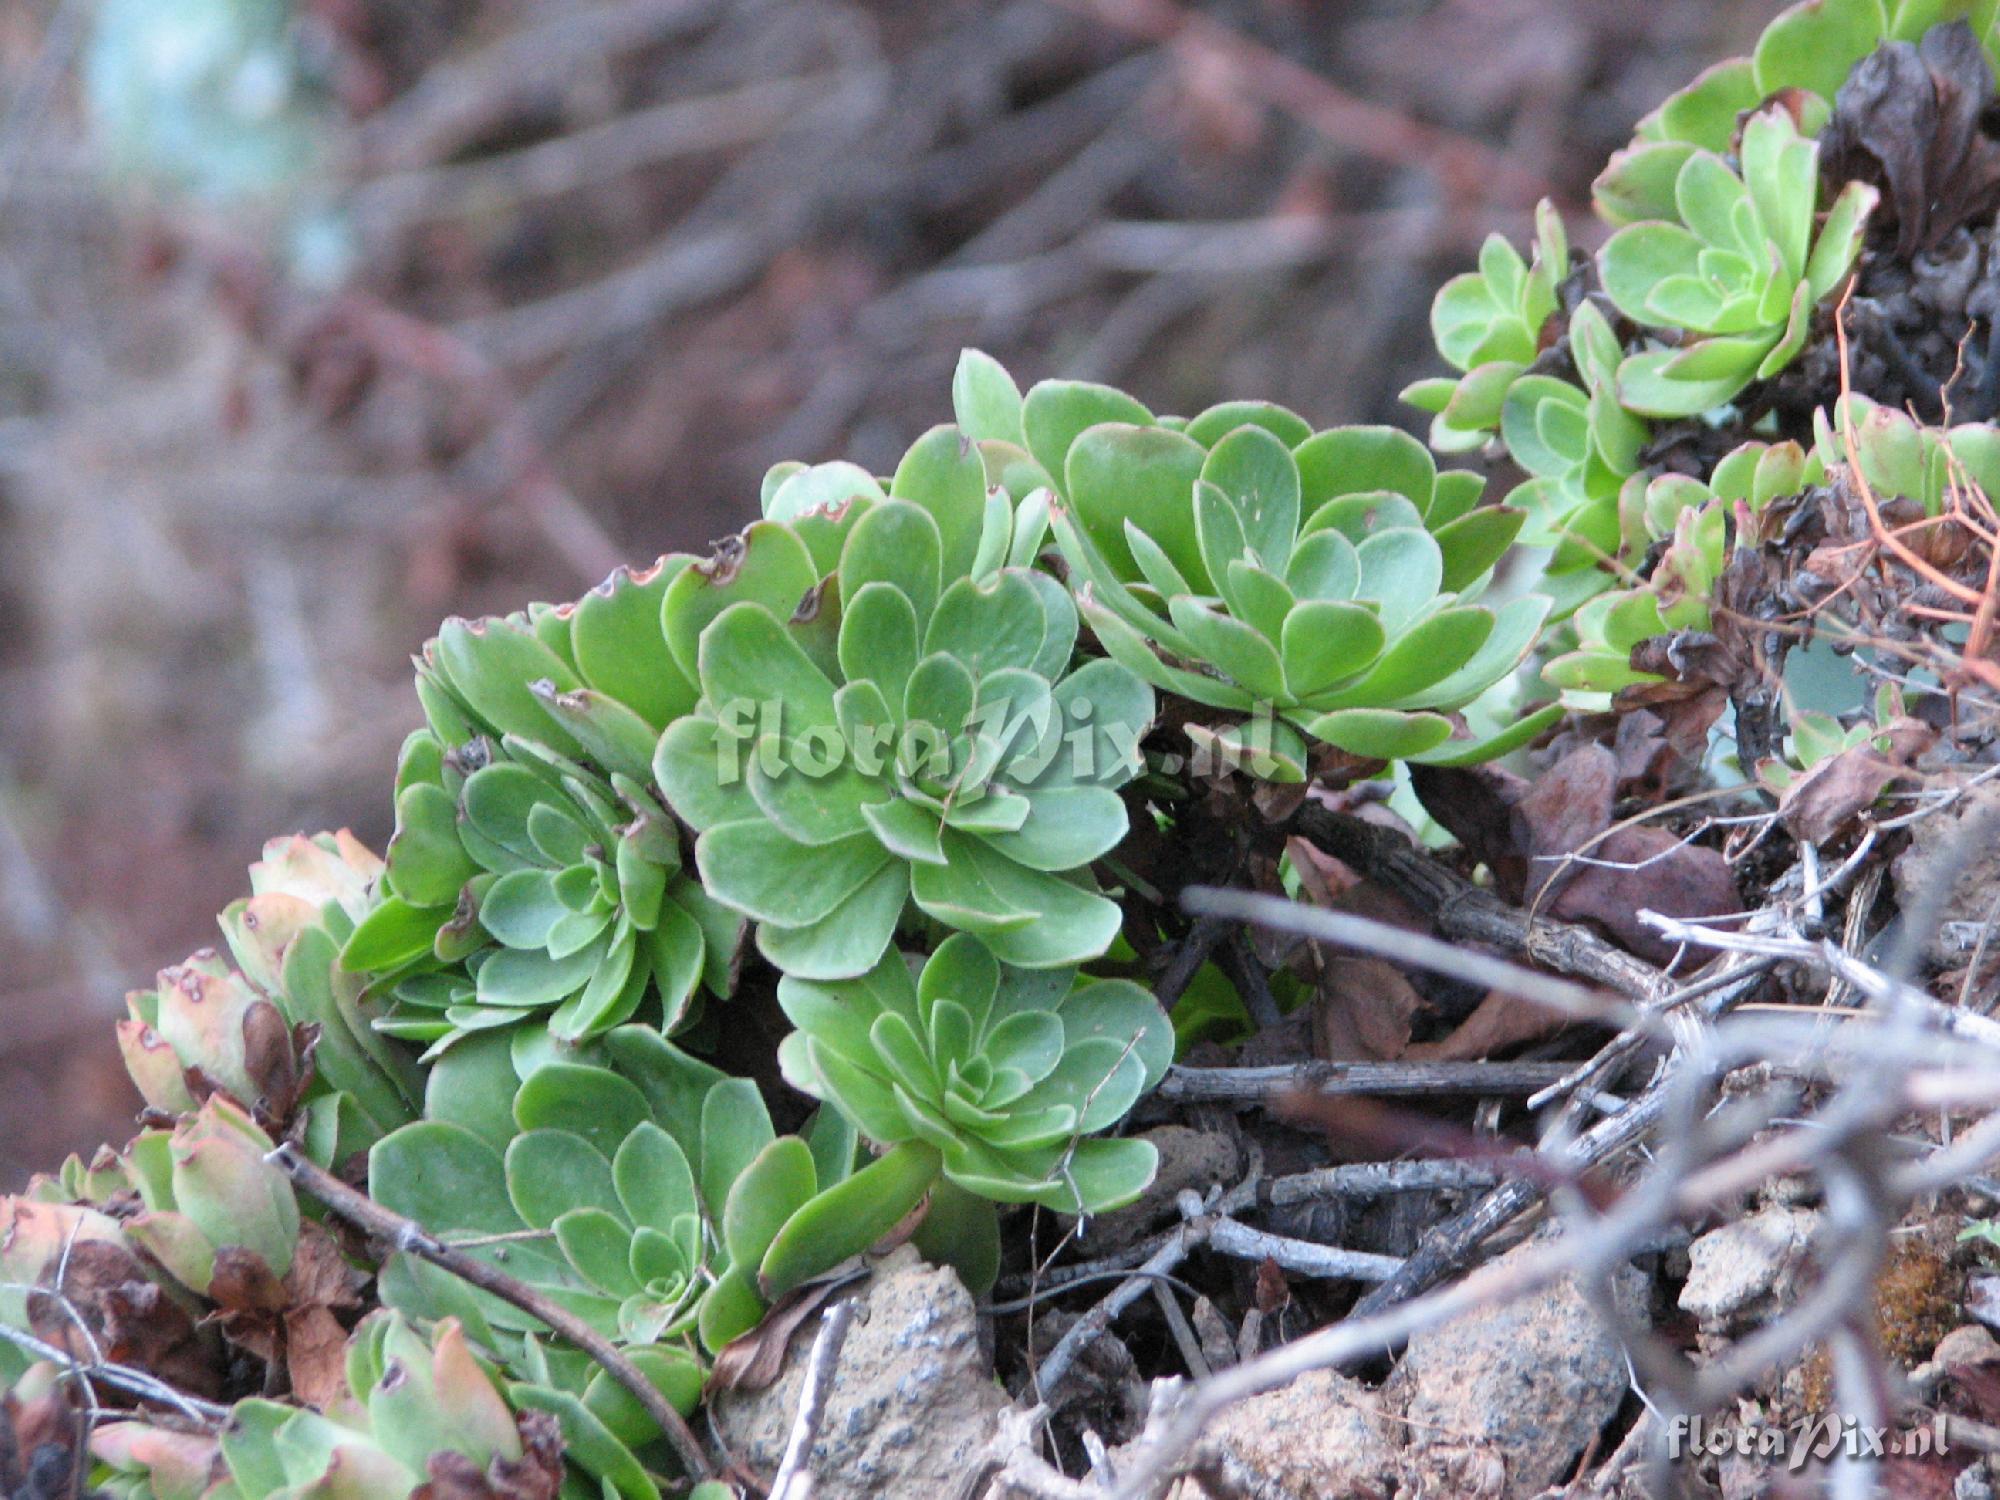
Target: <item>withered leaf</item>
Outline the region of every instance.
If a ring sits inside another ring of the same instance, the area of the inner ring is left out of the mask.
[[[786,1351],[794,1332],[852,1277],[852,1264],[801,1286],[777,1300],[757,1326],[729,1342],[716,1356],[707,1385],[707,1390],[761,1390],[774,1383],[782,1372]]]
[[[1863,180],[1883,189],[1883,204],[1873,227],[1879,233],[1894,229],[1896,253],[1903,258],[1933,247],[1957,226],[1989,217],[2000,202],[2000,143],[1984,131],[1983,118],[1995,95],[1992,73],[1973,30],[1961,21],[1930,30],[1919,44],[1891,41],[1861,61],[1838,91],[1831,118],[1821,136],[1823,174],[1830,183]]]
[[[1920,721],[1904,716],[1884,728],[1890,742],[1887,749],[1878,751],[1870,741],[1843,751],[1817,763],[1786,788],[1779,801],[1785,825],[1798,838],[1816,845],[1827,843],[1848,822],[1873,805],[1890,784],[1909,775],[1908,761],[1936,741],[1936,729]]]
[[[496,1457],[483,1469],[461,1453],[432,1454],[427,1467],[427,1482],[412,1492],[411,1500],[556,1500],[563,1486],[563,1444],[559,1423],[552,1413],[531,1411],[520,1413],[517,1424],[524,1445],[521,1459],[512,1461]]]
[[[1255,1273],[1254,1290],[1254,1304],[1257,1310],[1267,1317],[1279,1312],[1291,1304],[1291,1293],[1282,1269],[1275,1261],[1267,1257],[1258,1263]]]
[[[1383,959],[1328,953],[1323,961],[1313,999],[1312,1032],[1314,1056],[1325,1061],[1392,1060],[1403,1056],[1411,1041],[1413,1019],[1426,1007],[1423,998],[1395,965]]]
[[[1541,913],[1559,919],[1592,923],[1634,953],[1657,963],[1671,959],[1674,949],[1637,918],[1642,908],[1681,918],[1714,916],[1742,910],[1734,879],[1726,859],[1717,851],[1683,841],[1670,830],[1645,824],[1613,828],[1617,759],[1603,746],[1589,745],[1573,751],[1536,782],[1514,807],[1516,843],[1530,858],[1529,896]]]
[[[1567,1018],[1557,1012],[1507,991],[1491,991],[1469,1017],[1438,1042],[1412,1044],[1403,1055],[1412,1060],[1439,1061],[1467,1061],[1487,1059],[1508,1048],[1543,1039],[1563,1027]]]
[[[1497,894],[1511,902],[1519,902],[1527,880],[1527,863],[1514,838],[1513,808],[1528,789],[1526,778],[1491,764],[1464,768],[1410,766],[1412,785],[1427,811],[1480,862],[1493,872]]]
[[[123,1246],[103,1241],[80,1241],[71,1247],[57,1296],[35,1297],[30,1304],[31,1332],[84,1363],[96,1357],[145,1370],[180,1389],[202,1396],[214,1396],[223,1389],[224,1359],[219,1340],[198,1326],[185,1308],[152,1279],[139,1259]],[[78,1323],[89,1330],[95,1349],[85,1339]]]

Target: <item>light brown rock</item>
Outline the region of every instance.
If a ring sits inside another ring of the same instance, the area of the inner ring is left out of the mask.
[[[1623,1347],[1588,1304],[1574,1278],[1564,1278],[1535,1295],[1513,1299],[1414,1335],[1386,1390],[1390,1410],[1405,1418],[1409,1462],[1435,1493],[1461,1495],[1476,1481],[1478,1492],[1516,1500],[1567,1480],[1587,1443],[1616,1414],[1630,1383]],[[1617,1295],[1629,1314],[1637,1313],[1644,1279],[1628,1269],[1618,1279]],[[1534,1241],[1508,1254],[1530,1253]]]
[[[1195,1458],[1192,1474],[1172,1493],[1176,1500],[1385,1500],[1395,1493],[1399,1468],[1397,1451],[1375,1392],[1332,1371],[1313,1371],[1284,1387],[1229,1408],[1212,1426]]]
[[[972,1300],[953,1271],[928,1265],[907,1245],[883,1260],[864,1292],[866,1319],[857,1318],[846,1341],[811,1460],[815,1500],[869,1500],[898,1495],[937,1500],[953,1495],[994,1433],[997,1416],[1009,1404],[980,1349]],[[796,1415],[817,1319],[809,1319],[792,1339],[783,1376],[765,1391],[719,1395],[713,1407],[718,1428],[732,1452],[767,1479],[776,1471]]]
[[[1678,1299],[1678,1306],[1695,1317],[1705,1332],[1721,1331],[1740,1324],[1759,1322],[1791,1299],[1792,1283],[1805,1258],[1820,1218],[1818,1211],[1771,1206],[1698,1237],[1689,1248],[1690,1272]]]

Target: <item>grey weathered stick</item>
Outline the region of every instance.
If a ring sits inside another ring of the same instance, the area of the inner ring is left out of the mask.
[[[1170,1101],[1255,1101],[1293,1090],[1328,1096],[1484,1096],[1529,1094],[1568,1074],[1570,1064],[1542,1062],[1414,1062],[1314,1062],[1245,1067],[1194,1068],[1177,1066],[1169,1070],[1153,1097]]]
[[[1046,1402],[1062,1381],[1080,1353],[1106,1331],[1116,1317],[1157,1283],[1157,1278],[1171,1273],[1208,1236],[1213,1220],[1197,1220],[1183,1224],[1135,1273],[1082,1317],[1061,1338],[1035,1374],[1036,1399]]]
[[[811,1476],[806,1467],[826,1410],[826,1405],[843,1346],[859,1306],[854,1297],[840,1299],[822,1315],[821,1324],[811,1349],[795,1421],[769,1492],[770,1500],[807,1500],[811,1490]]]
[[[9,1326],[0,1323],[0,1336],[26,1353],[139,1399],[173,1407],[197,1421],[215,1426],[225,1425],[231,1418],[231,1409],[190,1395],[139,1370],[106,1361],[79,1361],[57,1346]]]
[[[1333,1198],[1369,1199],[1405,1192],[1490,1188],[1500,1175],[1494,1165],[1449,1158],[1370,1163],[1341,1164],[1274,1178],[1260,1198],[1278,1207]]]
[[[1401,1267],[1401,1258],[1312,1243],[1251,1228],[1232,1219],[1218,1218],[1206,1236],[1209,1249],[1236,1258],[1259,1262],[1269,1259],[1288,1272],[1313,1278],[1373,1282],[1385,1281]]]
[[[1214,1207],[1216,1214],[1233,1215],[1267,1205],[1280,1208],[1343,1198],[1365,1200],[1399,1193],[1450,1190],[1483,1190],[1493,1187],[1502,1175],[1493,1165],[1443,1158],[1330,1166],[1289,1175],[1261,1183],[1253,1179],[1237,1186]],[[1083,1282],[1131,1271],[1184,1231],[1179,1225],[1104,1256],[1002,1281],[1002,1289],[1010,1296],[1029,1293],[1028,1304]]]
[[[1659,1001],[1672,991],[1672,983],[1654,967],[1623,952],[1584,928],[1520,912],[1421,852],[1402,834],[1308,802],[1294,814],[1287,828],[1433,915],[1439,931],[1451,938],[1491,943],[1549,968],[1603,985],[1635,1001]]]
[[[1446,941],[1355,914],[1330,910],[1276,896],[1211,887],[1192,887],[1182,893],[1183,907],[1200,915],[1225,917],[1367,953],[1524,998],[1564,1015],[1625,1023],[1633,1020],[1632,1008],[1557,976],[1538,973]]]
[[[427,1261],[535,1317],[590,1356],[627,1391],[665,1435],[696,1480],[711,1477],[714,1470],[696,1437],[678,1411],[625,1355],[587,1323],[517,1279],[433,1237],[417,1223],[386,1208],[304,1157],[293,1145],[284,1142],[266,1158],[285,1172],[296,1186],[315,1197],[340,1218],[396,1249]]]

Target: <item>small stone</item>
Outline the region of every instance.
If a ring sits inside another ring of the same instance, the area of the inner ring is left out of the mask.
[[[1194,1472],[1174,1493],[1179,1500],[1384,1500],[1395,1494],[1401,1465],[1377,1395],[1349,1378],[1325,1370],[1310,1372],[1283,1388],[1246,1400],[1226,1410],[1211,1426],[1191,1466]]]
[[[1821,1217],[1816,1211],[1774,1206],[1703,1235],[1690,1246],[1690,1272],[1677,1304],[1697,1319],[1705,1331],[1716,1331],[1749,1318],[1760,1318],[1790,1297],[1792,1279],[1803,1259]]]
[[[973,1302],[954,1272],[925,1263],[913,1247],[903,1246],[880,1262],[861,1296],[865,1306],[848,1333],[810,1463],[815,1500],[872,1500],[884,1496],[947,1496],[953,1494],[994,1432],[997,1415],[1009,1405],[980,1349]],[[721,1393],[711,1406],[719,1431],[736,1456],[767,1478],[776,1471],[798,1410],[807,1357],[820,1322],[808,1318],[790,1343],[784,1373],[768,1390]]]
[[[1954,1329],[1938,1342],[1931,1362],[1945,1370],[2000,1362],[2000,1344],[1986,1328],[1970,1323]]]
[[[1971,1277],[1968,1281],[1965,1302],[1965,1312],[1990,1328],[2000,1328],[2000,1276],[1983,1275]]]
[[[1528,1497],[1568,1479],[1587,1443],[1616,1415],[1631,1380],[1621,1342],[1598,1318],[1574,1277],[1566,1277],[1532,1296],[1515,1298],[1414,1335],[1386,1390],[1390,1409],[1407,1422],[1410,1461],[1432,1493]],[[1614,1293],[1628,1316],[1640,1316],[1645,1280],[1638,1272],[1624,1267],[1614,1281]],[[1531,1241],[1508,1255],[1534,1253],[1541,1245]]]

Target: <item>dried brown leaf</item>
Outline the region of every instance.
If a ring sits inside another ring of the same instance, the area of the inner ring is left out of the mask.
[[[1333,954],[1324,957],[1312,1004],[1313,1055],[1324,1061],[1392,1060],[1403,1056],[1410,1044],[1414,1020],[1426,1007],[1423,998],[1395,964],[1376,958]]]
[[[207,1398],[221,1393],[224,1377],[221,1344],[197,1325],[187,1309],[151,1278],[142,1262],[125,1247],[105,1241],[79,1241],[71,1249],[60,1286],[61,1299],[37,1296],[30,1305],[31,1332],[83,1363],[96,1357],[146,1371],[184,1391]],[[91,1334],[85,1340],[79,1321]]]
[[[554,1500],[561,1493],[563,1474],[563,1442],[557,1418],[545,1411],[521,1412],[517,1423],[523,1444],[523,1456],[514,1462],[495,1457],[483,1470],[462,1453],[438,1453],[428,1461],[428,1481],[413,1492],[410,1500]]]
[[[1412,1060],[1437,1061],[1469,1061],[1489,1059],[1504,1050],[1550,1036],[1565,1024],[1565,1017],[1544,1005],[1536,1004],[1510,992],[1494,990],[1485,997],[1471,1015],[1438,1042],[1413,1044],[1403,1055]]]
[[[851,1263],[780,1297],[756,1327],[732,1340],[717,1354],[707,1385],[707,1390],[761,1390],[774,1383],[782,1372],[786,1352],[793,1334],[837,1289],[851,1280]]]
[[[1543,914],[1563,920],[1589,922],[1634,953],[1657,963],[1670,959],[1674,948],[1637,919],[1642,908],[1685,919],[1718,915],[1742,910],[1734,879],[1726,859],[1716,850],[1685,842],[1667,829],[1642,824],[1612,828],[1617,780],[1617,757],[1600,745],[1587,745],[1570,753],[1539,780],[1514,808],[1516,841],[1530,857],[1529,897]]]
[[[1931,29],[1920,43],[1889,42],[1861,61],[1838,91],[1832,116],[1821,135],[1823,170],[1828,181],[1866,180],[1884,190],[1875,232],[1895,229],[1897,255],[1905,258],[1936,245],[1957,226],[1988,218],[2000,203],[2000,143],[1985,131],[1982,120],[1995,95],[1991,71],[1972,29],[1962,21]]]
[[[1824,844],[1853,819],[1872,806],[1890,784],[1909,775],[1908,761],[1934,743],[1938,735],[1931,726],[1907,717],[1895,720],[1885,729],[1890,743],[1886,751],[1866,742],[1818,762],[1787,787],[1779,801],[1786,828],[1798,838],[1816,845]]]

